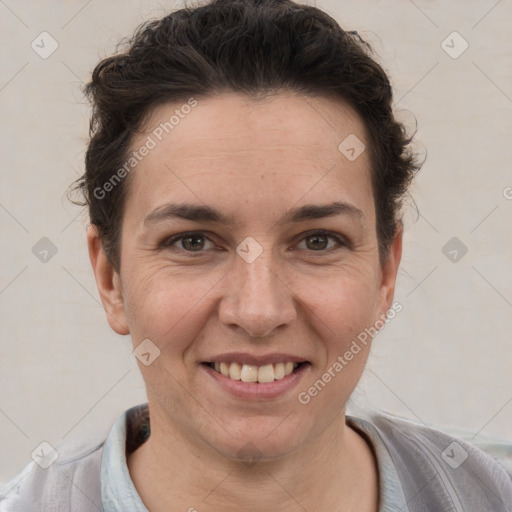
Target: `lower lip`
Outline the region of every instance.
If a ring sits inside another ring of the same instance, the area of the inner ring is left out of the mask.
[[[253,400],[264,400],[279,397],[291,391],[302,379],[310,367],[310,363],[303,363],[291,374],[281,379],[266,383],[248,383],[231,379],[216,371],[212,368],[204,364],[200,365],[203,370],[221,386],[221,388],[239,398]]]

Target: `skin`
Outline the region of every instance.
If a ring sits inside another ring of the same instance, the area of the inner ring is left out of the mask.
[[[148,338],[162,351],[149,367],[138,362],[146,385],[151,421],[151,437],[127,459],[130,474],[142,499],[151,512],[168,510],[231,511],[292,511],[297,510],[376,511],[378,506],[378,475],[375,457],[362,435],[345,423],[345,405],[365,369],[370,343],[305,406],[296,397],[318,380],[366,327],[373,326],[391,306],[401,254],[402,232],[399,228],[383,262],[379,258],[368,150],[350,162],[337,147],[351,133],[368,145],[364,124],[352,108],[338,100],[281,94],[257,101],[232,93],[204,99],[131,171],[122,228],[120,274],[109,265],[94,226],[88,229],[89,255],[110,326],[119,334],[131,334],[134,347]],[[253,354],[284,353],[298,355],[311,363],[298,386],[280,397],[259,401],[237,398],[220,389],[199,364],[215,355],[239,351]],[[165,203],[207,204],[234,218],[234,225],[171,219],[144,226],[144,217]],[[307,204],[326,204],[336,201],[349,203],[362,211],[360,216],[345,214],[293,223],[278,222],[290,209]],[[165,104],[154,109],[144,130],[133,141],[133,150],[140,147],[155,127],[168,119],[181,104]],[[246,237],[255,238],[264,252],[249,264],[235,250]],[[171,236],[192,230],[205,231],[197,253],[191,240],[182,240],[163,248],[160,244]],[[319,228],[340,235],[348,244],[340,245],[332,238],[317,240],[305,233]],[[250,450],[258,461],[248,465],[238,454],[241,449]]]

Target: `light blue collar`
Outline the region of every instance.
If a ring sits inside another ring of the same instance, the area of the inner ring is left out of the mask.
[[[145,403],[134,408],[130,409],[118,418],[105,442],[102,455],[101,464],[101,495],[104,512],[117,512],[121,511],[140,512],[149,512],[143,503],[131,479],[129,472],[125,453],[127,430],[127,423],[126,418],[134,409],[139,408],[146,407]]]
[[[128,410],[118,418],[111,430],[104,445],[101,462],[101,495],[104,512],[115,512],[128,510],[132,512],[149,512],[143,503],[130,477],[125,453],[127,430],[127,417],[136,410],[147,407],[147,404],[141,404]],[[379,512],[408,512],[407,504],[397,471],[389,452],[375,427],[371,424],[371,420],[347,415],[347,422],[353,427],[367,434],[375,451],[378,462],[380,502]]]
[[[376,429],[369,420],[359,417],[347,415],[346,419],[349,425],[367,434],[375,452],[378,464],[379,484],[379,507],[378,512],[408,512],[409,510],[397,470],[388,449]]]

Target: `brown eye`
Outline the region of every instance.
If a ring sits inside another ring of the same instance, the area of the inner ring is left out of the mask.
[[[321,250],[327,248],[328,242],[329,237],[328,237],[324,235],[313,235],[306,238],[306,244],[308,248],[308,249],[317,250]]]
[[[342,239],[333,233],[320,231],[318,232],[310,233],[301,240],[301,244],[304,240],[307,250],[319,252],[342,247],[347,245]],[[330,240],[335,241],[334,246],[331,244],[329,247]]]
[[[201,250],[204,246],[204,237],[201,235],[195,235],[182,238],[182,247],[186,250],[196,251]]]
[[[161,245],[162,248],[171,249],[175,249],[187,252],[203,252],[203,249],[213,248],[206,246],[207,242],[213,245],[212,241],[202,233],[183,233],[168,238],[163,241]]]

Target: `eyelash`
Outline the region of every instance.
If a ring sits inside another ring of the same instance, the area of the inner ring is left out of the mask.
[[[342,238],[331,231],[321,230],[313,230],[315,231],[308,232],[300,239],[299,243],[308,238],[315,236],[324,236],[332,239],[336,241],[338,245],[338,247],[328,249],[324,249],[316,251],[312,250],[308,250],[308,252],[315,253],[329,253],[337,249],[344,247],[350,247],[348,243]],[[170,249],[175,242],[194,236],[201,236],[213,243],[213,242],[204,232],[198,231],[190,231],[169,237],[162,241],[159,248],[164,249]],[[204,250],[194,251],[188,251],[182,248],[178,249],[191,256],[205,252]]]

